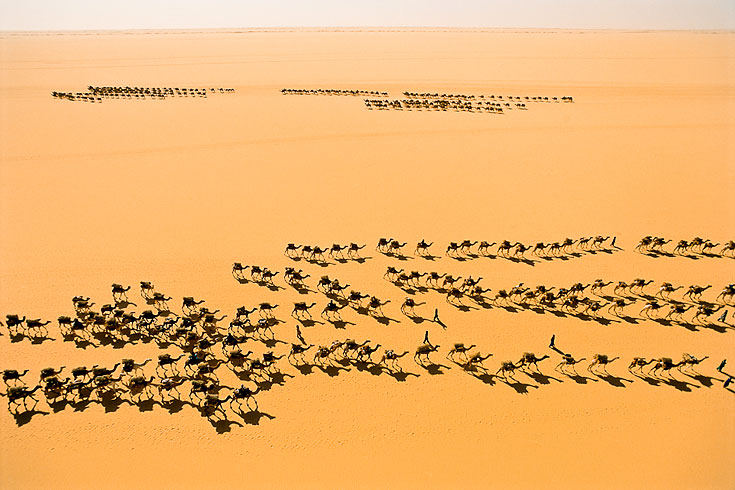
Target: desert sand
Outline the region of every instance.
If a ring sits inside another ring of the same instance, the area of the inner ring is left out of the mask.
[[[285,243],[367,242],[365,263],[334,264],[326,268],[297,263],[314,277],[323,273],[388,300],[385,313],[401,322],[386,326],[347,310],[342,316],[356,324],[339,331],[326,324],[302,329],[308,343],[321,344],[350,337],[413,352],[428,328],[442,360],[452,342],[477,344],[491,368],[528,350],[545,354],[552,333],[563,348],[588,359],[598,352],[622,357],[608,371],[630,380],[626,365],[633,356],[680,358],[682,352],[710,356],[698,370],[721,380],[708,387],[690,380],[683,390],[636,380],[621,387],[598,380],[580,384],[553,372],[554,358],[543,362],[542,371],[561,380],[542,385],[520,375],[530,385],[524,394],[499,381],[488,385],[452,366],[433,376],[405,357],[400,365],[418,375],[402,381],[353,369],[332,377],[316,369],[306,376],[285,364],[286,382],[258,395],[261,419],[219,430],[189,406],[174,415],[157,406],[147,412],[126,403],[108,414],[100,404],[36,416],[19,427],[2,406],[0,426],[0,488],[248,487],[291,488],[731,488],[735,485],[735,399],[714,368],[725,357],[735,364],[735,332],[665,326],[652,322],[602,324],[527,311],[511,313],[499,308],[458,311],[436,294],[421,295],[423,314],[438,307],[448,328],[410,322],[397,309],[406,294],[381,278],[387,265],[483,277],[483,285],[496,290],[520,283],[562,286],[598,279],[629,281],[637,277],[680,284],[713,284],[710,299],[735,276],[732,259],[649,257],[632,251],[644,234],[687,240],[697,235],[719,242],[735,239],[734,34],[725,32],[281,30],[265,31],[54,33],[5,33],[0,36],[0,312],[50,320],[73,313],[71,296],[88,295],[99,305],[110,302],[110,283],[133,285],[130,296],[136,302],[139,281],[151,281],[179,307],[183,295],[200,298],[231,317],[236,306],[279,303],[277,337],[296,343],[295,321],[288,316],[293,301],[327,302],[322,295],[301,296],[291,289],[276,292],[234,280],[229,269],[235,261],[281,270],[295,264],[283,255]],[[613,234],[624,251],[527,265],[503,260],[410,259],[402,263],[374,251],[378,237],[434,241],[440,253],[449,241],[473,240],[534,242]],[[500,115],[459,112],[366,110],[361,97],[281,95],[288,87],[379,90],[399,99],[401,91],[574,97],[574,104],[541,104]],[[80,349],[60,339],[54,322],[55,341],[33,345],[0,337],[0,368],[31,369],[31,383],[45,366],[111,365],[126,356],[140,360],[160,354],[155,344]],[[198,98],[80,103],[51,98],[51,91],[80,91],[89,85],[233,87],[234,94]]]

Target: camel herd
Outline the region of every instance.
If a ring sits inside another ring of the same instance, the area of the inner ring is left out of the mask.
[[[570,103],[574,101],[572,96],[553,97],[543,96],[524,96],[496,95],[494,94],[486,95],[434,93],[417,93],[404,91],[403,95],[408,98],[427,99],[456,99],[469,101],[486,99],[513,102],[544,102],[548,103],[561,102]]]
[[[347,89],[289,89],[285,88],[280,90],[283,95],[324,95],[347,96],[368,96],[375,97],[388,96],[387,92]]]
[[[527,106],[522,102],[516,102],[512,104],[510,102],[480,101],[466,101],[453,98],[441,99],[416,99],[409,98],[405,99],[364,99],[365,107],[370,110],[423,110],[444,111],[451,110],[457,112],[492,113],[501,114],[505,111],[514,109],[521,110],[527,110]]]
[[[146,87],[114,86],[88,86],[87,92],[63,92],[53,91],[51,95],[56,98],[73,101],[92,102],[100,102],[106,99],[144,99],[148,98],[157,99],[161,99],[173,97],[201,97],[206,98],[208,94],[207,88],[166,87]],[[223,88],[209,88],[209,94],[219,93],[235,93],[235,88]]]
[[[700,237],[695,237],[691,240],[679,240],[670,251],[666,250],[665,246],[673,241],[662,237],[648,236],[644,236],[633,249],[642,254],[655,257],[664,256],[684,256],[692,258],[707,257],[720,257],[735,258],[735,241],[730,240],[724,243],[715,243],[708,239],[704,239]]]
[[[339,330],[359,325],[361,317],[388,326],[405,321],[449,327],[439,317],[439,309],[418,295],[439,293],[447,304],[462,311],[494,309],[516,312],[523,310],[602,323],[650,321],[692,329],[708,328],[723,332],[735,328],[727,322],[727,308],[735,305],[735,285],[729,284],[715,294],[710,285],[679,286],[666,282],[654,286],[651,280],[579,282],[565,287],[516,285],[495,291],[482,286],[483,278],[387,266],[382,277],[406,293],[399,303],[362,290],[336,278],[287,266],[283,271],[239,262],[232,266],[232,274],[241,284],[255,283],[276,292],[290,287],[302,295],[301,301],[267,301],[237,307],[230,315],[207,307],[204,300],[183,296],[175,307],[173,298],[146,281],[139,283],[139,299],[129,297],[132,287],[112,283],[110,300],[98,305],[92,298],[80,295],[72,298],[73,312],[58,317],[56,323],[14,314],[6,314],[4,323],[12,343],[28,337],[34,344],[54,339],[49,331],[56,328],[62,339],[80,348],[107,346],[120,350],[131,344],[154,344],[162,353],[145,359],[124,358],[112,365],[73,366],[70,361],[42,369],[37,375],[25,369],[5,369],[2,373],[11,412],[19,424],[31,419],[42,399],[54,413],[68,406],[80,411],[92,403],[101,403],[109,412],[126,403],[146,411],[158,406],[174,414],[189,405],[219,429],[272,417],[258,410],[258,394],[287,382],[290,367],[305,375],[317,369],[332,377],[353,370],[387,375],[401,382],[424,371],[433,376],[454,368],[488,384],[504,383],[520,393],[565,377],[578,383],[605,381],[617,387],[635,381],[609,373],[619,356],[596,352],[584,356],[561,349],[553,335],[546,352],[524,352],[518,357],[491,365],[492,352],[461,341],[443,349],[429,340],[429,330],[411,351],[365,339],[343,338],[323,344],[308,342],[304,334],[310,326],[323,325]],[[618,249],[612,236],[592,236],[531,245],[507,241],[496,243],[462,240],[437,248],[445,256],[458,259],[489,256],[522,258],[526,255],[552,258],[579,253]],[[629,374],[652,385],[665,384],[690,392],[687,377],[709,387],[716,378],[702,375],[695,370],[709,357],[684,353],[679,361],[671,357],[635,357],[628,362]],[[289,259],[320,265],[332,260],[363,262],[365,245],[354,242],[323,247],[289,243],[283,252]],[[391,238],[379,238],[374,249],[388,257],[432,257],[433,243],[422,240],[413,245]],[[726,389],[733,382],[723,360],[716,368]],[[541,372],[540,364],[552,358],[559,378]],[[411,354],[418,373],[411,372],[403,359]],[[707,247],[698,243],[690,252],[702,253]],[[291,328],[279,312],[290,313]],[[582,362],[588,376],[580,375],[577,368]]]

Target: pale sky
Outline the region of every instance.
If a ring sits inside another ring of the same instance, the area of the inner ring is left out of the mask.
[[[0,0],[0,30],[66,30],[263,27],[380,26],[503,27],[590,28],[622,29],[735,29],[735,0],[367,0],[360,2],[352,0],[100,0]]]

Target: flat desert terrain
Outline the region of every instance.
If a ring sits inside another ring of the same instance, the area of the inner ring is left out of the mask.
[[[318,303],[300,331],[308,344],[325,345],[348,338],[382,345],[372,358],[377,361],[386,349],[410,353],[399,360],[403,375],[364,363],[334,360],[335,369],[276,362],[283,375],[256,394],[258,411],[238,415],[225,404],[226,420],[204,417],[188,399],[190,381],[180,387],[184,399],[177,409],[165,408],[158,395],[137,404],[126,389],[111,402],[72,402],[50,407],[42,391],[31,414],[0,413],[0,488],[558,488],[735,488],[735,396],[716,366],[727,357],[725,372],[735,372],[734,307],[721,309],[705,322],[667,322],[650,320],[640,313],[646,299],[625,307],[627,320],[601,310],[599,318],[540,308],[480,306],[464,297],[465,309],[450,305],[443,294],[423,288],[406,292],[383,278],[387,267],[481,279],[490,296],[516,285],[568,288],[576,282],[653,280],[644,291],[653,296],[663,281],[685,288],[671,294],[680,301],[688,285],[712,286],[701,297],[710,302],[735,278],[735,260],[720,256],[637,253],[634,246],[647,234],[677,241],[703,237],[721,245],[735,238],[735,34],[726,32],[668,32],[460,30],[280,30],[0,34],[0,313],[47,319],[50,339],[35,343],[0,329],[0,369],[31,370],[22,380],[33,388],[42,368],[87,366],[112,366],[123,358],[152,359],[141,371],[153,377],[158,354],[181,354],[180,347],[140,341],[88,345],[63,341],[56,318],[75,315],[72,296],[90,297],[95,311],[111,301],[111,284],[131,285],[129,313],[151,309],[140,296],[140,281],[151,281],[180,315],[183,297],[194,297],[226,317],[219,325],[225,333],[237,307],[276,303],[275,344],[247,340],[242,351],[286,353],[298,341],[293,302]],[[403,92],[529,98],[526,111],[513,105],[501,114],[488,111],[368,109],[361,96],[283,95],[283,88],[382,91],[392,100],[404,99]],[[532,244],[599,235],[616,237],[616,249],[545,259],[526,253],[529,260],[444,255],[448,244],[465,240]],[[328,299],[315,288],[322,274],[384,300],[385,322],[345,307],[338,327],[320,318]],[[234,88],[203,97],[109,98],[92,103],[52,97],[51,92],[84,92],[88,86]],[[283,255],[288,242],[328,247],[335,243],[363,243],[362,261],[331,261],[325,266]],[[704,359],[690,376],[671,369],[673,379],[631,375],[626,368],[634,356],[680,360],[685,352]],[[454,343],[476,344],[489,374],[468,372],[445,357]],[[494,376],[502,361],[516,361],[527,351],[551,356],[538,364],[543,375],[516,372],[511,379]],[[232,278],[233,262],[279,270],[272,289]],[[576,366],[578,377],[553,370],[561,356],[548,348],[552,334],[559,349],[587,359]],[[441,345],[428,370],[411,359],[427,330],[432,343]],[[284,282],[285,267],[303,268],[311,292],[302,295]],[[403,261],[374,249],[380,236],[406,242]],[[621,358],[607,366],[610,376],[593,375],[585,368],[595,353]],[[253,385],[222,364],[215,372],[224,386]],[[433,261],[413,255],[415,243],[422,239],[432,242]],[[406,296],[420,303],[415,321],[400,313]],[[436,308],[447,329],[431,321]],[[570,104],[552,97],[574,97]]]

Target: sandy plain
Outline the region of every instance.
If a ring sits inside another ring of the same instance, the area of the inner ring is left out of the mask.
[[[286,306],[300,297],[291,290],[276,292],[234,281],[229,270],[234,260],[281,270],[292,263],[281,253],[286,242],[325,244],[354,241],[368,243],[370,261],[321,268],[299,264],[314,276],[325,273],[393,302],[385,310],[400,322],[385,326],[354,314],[343,315],[358,324],[339,331],[321,324],[303,332],[311,344],[352,337],[412,351],[429,327],[432,341],[446,347],[461,340],[493,354],[489,367],[529,350],[545,354],[551,333],[564,348],[586,358],[599,351],[624,357],[710,355],[699,370],[713,376],[720,358],[735,358],[734,333],[666,327],[653,322],[601,324],[528,312],[512,314],[499,309],[457,312],[438,295],[425,295],[424,313],[438,306],[448,329],[411,323],[397,311],[404,293],[381,279],[386,265],[481,276],[494,291],[517,283],[559,285],[602,278],[618,281],[641,277],[678,284],[713,284],[716,291],[734,279],[731,259],[649,258],[631,251],[639,237],[650,234],[679,239],[701,235],[720,242],[735,238],[734,157],[735,35],[721,32],[478,31],[276,31],[4,34],[0,37],[0,299],[1,311],[49,319],[72,313],[71,296],[82,294],[109,303],[109,284],[149,281],[176,299],[194,295],[231,316],[236,306],[272,301]],[[405,369],[422,375],[402,381],[355,370],[332,377],[318,371],[305,376],[285,367],[295,377],[258,396],[259,409],[275,417],[220,433],[192,408],[173,415],[158,407],[147,413],[127,404],[108,414],[101,405],[38,416],[19,428],[10,414],[0,414],[0,485],[4,488],[245,487],[298,488],[732,488],[735,483],[735,397],[718,383],[682,390],[637,381],[618,388],[604,382],[551,382],[520,394],[503,383],[485,384],[454,368],[433,377],[405,358]],[[397,262],[371,251],[378,237],[390,236],[414,243],[423,236],[442,249],[449,240],[478,239],[535,242],[596,234],[615,235],[624,252],[527,265],[498,260]],[[358,97],[282,96],[283,87],[385,90],[397,97],[403,90],[484,94],[574,96],[575,104],[541,104],[502,115],[422,111],[368,111]],[[45,365],[112,364],[123,357],[146,358],[159,354],[155,344],[77,349],[70,342],[12,343],[0,336],[1,368],[30,368],[33,379]],[[88,85],[234,87],[236,94],[206,98],[80,103],[52,99],[51,90],[79,91]],[[278,338],[295,342],[294,323],[282,305]],[[610,367],[610,372],[629,379],[624,362]]]

